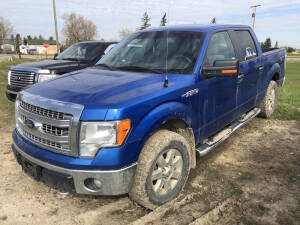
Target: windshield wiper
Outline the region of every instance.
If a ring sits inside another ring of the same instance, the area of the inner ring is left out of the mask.
[[[108,65],[103,63],[100,63],[95,65],[96,66],[98,66],[106,68],[110,70],[114,70],[114,68]]]
[[[90,60],[76,58],[63,58],[60,60],[65,60],[76,61],[80,63],[81,62],[87,62]]]
[[[60,60],[67,60],[74,61],[78,61],[78,59],[76,58],[63,58]]]
[[[116,69],[121,70],[137,71],[152,72],[152,73],[163,74],[163,72],[159,70],[148,68],[136,66],[124,66],[120,67],[116,67]]]

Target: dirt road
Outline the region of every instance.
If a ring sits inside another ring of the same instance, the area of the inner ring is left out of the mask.
[[[182,194],[175,200],[151,212],[131,202],[127,196],[115,197],[99,197],[81,196],[71,193],[62,193],[57,189],[48,186],[41,182],[36,182],[23,173],[15,161],[10,148],[12,127],[8,131],[0,130],[0,158],[1,166],[0,175],[1,179],[0,188],[0,224],[126,224],[130,223],[137,224],[229,224],[299,224],[300,216],[300,121],[283,121],[256,119],[241,129],[213,152],[198,161],[197,168],[191,171],[189,180]]]

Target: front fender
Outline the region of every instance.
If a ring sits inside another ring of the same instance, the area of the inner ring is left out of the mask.
[[[134,142],[136,141],[140,142],[138,150],[139,154],[144,144],[148,139],[151,135],[154,132],[164,123],[169,120],[175,119],[179,119],[184,121],[191,128],[192,120],[191,109],[183,103],[177,102],[168,102],[158,106],[149,112],[139,123],[134,129],[131,133],[130,141]]]

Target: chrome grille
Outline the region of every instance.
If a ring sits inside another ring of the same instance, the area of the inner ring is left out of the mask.
[[[62,151],[68,151],[70,150],[59,143],[54,142],[40,137],[34,135],[26,131],[22,130],[21,133],[24,136],[29,139],[38,144],[42,144],[49,147],[61,150]]]
[[[55,111],[46,109],[41,107],[30,104],[23,101],[20,101],[20,106],[24,109],[30,112],[38,114],[43,116],[52,118],[60,120],[63,120],[69,118],[71,115],[60,112]]]
[[[12,70],[11,72],[10,79],[11,85],[14,86],[21,88],[23,88],[29,85],[32,85],[34,82],[35,73],[33,72],[24,71],[20,71]]]
[[[20,99],[18,102],[17,113],[16,112],[17,122],[17,129],[20,135],[29,141],[36,145],[48,150],[68,155],[76,155],[76,153],[70,149],[70,129],[73,117],[69,114],[56,111],[40,107],[26,102]]]
[[[63,127],[64,128],[54,126],[47,124],[43,124],[43,127],[42,128],[45,133],[54,134],[52,135],[59,136],[68,136],[69,130],[69,128]]]

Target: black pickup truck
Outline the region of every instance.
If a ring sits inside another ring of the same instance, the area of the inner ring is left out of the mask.
[[[55,77],[63,74],[95,65],[105,53],[111,49],[111,48],[116,42],[85,41],[86,42],[80,42],[73,45],[68,48],[60,54],[56,56],[51,60],[44,60],[36,62],[26,63],[11,67],[8,72],[8,83],[6,91],[6,97],[11,101],[15,101],[17,93],[23,89],[35,83],[41,82]]]

